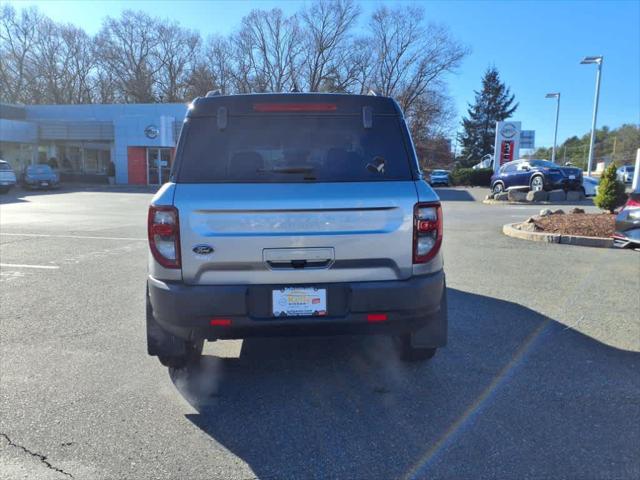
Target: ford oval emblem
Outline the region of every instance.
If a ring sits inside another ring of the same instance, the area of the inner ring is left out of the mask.
[[[200,255],[208,255],[214,252],[214,248],[209,245],[205,244],[198,244],[200,245],[195,245],[192,250],[195,254]]]

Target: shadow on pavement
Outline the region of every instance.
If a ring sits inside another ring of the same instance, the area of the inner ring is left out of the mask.
[[[435,190],[439,197],[441,201],[476,201],[473,195],[468,191],[463,189],[443,188],[436,188]]]
[[[383,337],[288,338],[244,340],[240,356],[231,360],[206,355],[199,370],[169,372],[176,388],[199,413],[186,415],[188,419],[248,465],[258,478],[306,478],[382,479],[401,478],[637,478],[640,468],[637,454],[640,437],[638,395],[640,391],[640,355],[604,345],[520,305],[449,288],[450,344],[426,364],[401,364],[391,340]]]
[[[133,193],[150,194],[154,193],[160,188],[159,186],[135,185],[112,185],[90,184],[77,184],[72,183],[68,184],[62,184],[59,188],[53,189],[25,189],[19,186],[14,188],[9,192],[5,194],[0,194],[0,204],[28,202],[31,197],[82,192],[113,193]]]

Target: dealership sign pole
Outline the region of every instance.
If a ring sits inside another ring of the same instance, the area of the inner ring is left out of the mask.
[[[494,172],[498,172],[499,168],[504,164],[513,160],[517,159],[519,155],[520,141],[521,122],[509,121],[496,122],[496,133],[494,149]]]

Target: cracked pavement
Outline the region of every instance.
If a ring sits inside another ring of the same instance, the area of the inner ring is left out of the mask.
[[[0,459],[2,459],[3,471],[3,475],[16,478],[22,477],[25,478],[32,478],[36,476],[39,478],[59,478],[62,476],[70,478],[75,478],[71,474],[61,469],[56,467],[49,462],[46,456],[36,452],[33,452],[24,446],[13,442],[6,434],[0,433],[2,440],[0,450]],[[22,458],[21,452],[36,459],[48,471],[42,472],[38,472],[38,468],[34,466],[26,469],[23,468],[24,464],[29,462]],[[12,455],[13,449],[17,450],[16,455]]]

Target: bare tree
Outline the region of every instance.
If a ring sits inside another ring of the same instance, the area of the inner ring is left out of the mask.
[[[33,51],[29,68],[32,101],[36,103],[92,103],[92,77],[95,67],[90,38],[84,31],[72,25],[60,25],[45,17],[39,24],[37,36],[37,44]]]
[[[303,27],[302,33],[303,59],[300,69],[303,75],[304,89],[313,92],[324,90],[335,91],[345,91],[353,81],[353,72],[350,56],[349,34],[359,16],[360,10],[352,0],[318,0],[302,11],[301,16]]]
[[[221,36],[213,36],[208,39],[205,54],[205,61],[211,70],[215,89],[219,89],[222,94],[228,94],[233,91],[232,80],[234,67],[231,62],[231,57],[230,53],[231,47],[230,41],[226,38]]]
[[[114,75],[109,69],[99,68],[96,73],[95,77],[93,79],[93,96],[96,103],[123,103],[124,99],[119,93],[117,84],[117,80]]]
[[[29,93],[30,87],[29,66],[32,60],[33,52],[37,45],[38,28],[43,19],[35,8],[22,9],[19,16],[11,5],[4,5],[0,12],[0,97],[2,101],[31,103]]]
[[[142,12],[135,12],[128,10],[123,12],[119,19],[108,17],[104,21],[102,29],[96,39],[97,51],[103,69],[109,69],[115,78],[117,87],[124,101],[131,102],[149,103],[157,100],[154,90],[157,75],[162,67],[162,62],[158,62],[158,50],[160,43],[158,32],[159,26],[157,20]]]
[[[253,91],[262,92],[266,91],[281,92],[294,88],[294,74],[297,64],[300,48],[300,31],[296,16],[286,18],[281,9],[273,9],[269,11],[254,10],[242,19],[240,30],[231,38],[234,45],[236,63],[239,70],[236,78],[244,83],[243,88],[249,87]]]
[[[424,12],[420,7],[410,7],[390,9],[386,7],[380,7],[373,13],[370,24],[372,36],[370,40],[375,55],[374,86],[381,95],[396,97],[404,111],[409,110],[415,101],[425,93],[433,83],[447,73],[455,71],[467,53],[466,49],[453,39],[445,27],[433,24],[424,26]]]
[[[184,101],[189,85],[189,77],[196,64],[196,58],[201,41],[199,34],[182,28],[176,23],[158,22],[158,47],[156,51],[157,61],[159,65],[157,80],[158,95],[161,101],[171,102]]]

